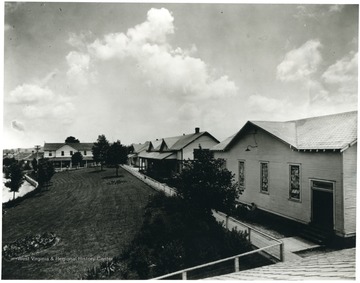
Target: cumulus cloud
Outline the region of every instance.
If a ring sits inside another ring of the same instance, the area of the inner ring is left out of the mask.
[[[351,52],[350,54],[339,60],[334,64],[328,67],[328,69],[323,73],[322,77],[326,83],[334,84],[345,83],[352,83],[357,80],[358,74],[357,75],[358,63],[358,53]]]
[[[25,127],[24,126],[21,122],[14,120],[11,123],[11,127],[16,130],[21,132],[25,131]]]
[[[316,72],[319,65],[322,61],[322,57],[319,50],[322,46],[319,40],[309,40],[299,48],[291,50],[286,54],[284,59],[277,67],[277,79],[284,81],[297,81],[305,79],[309,79],[312,74]]]
[[[33,104],[46,101],[50,101],[54,98],[54,94],[50,88],[46,87],[42,87],[38,85],[32,84],[24,84],[18,86],[13,90],[10,93],[10,97],[9,101],[13,103],[20,104]]]
[[[96,77],[96,73],[90,69],[90,56],[91,55],[76,51],[71,51],[66,57],[66,61],[67,61],[69,68],[66,74],[69,82],[72,86],[76,88],[86,86],[90,83],[89,82],[95,81]]]
[[[166,9],[150,9],[147,14],[147,20],[144,22],[130,29],[125,33],[113,33],[105,35],[102,39],[97,39],[88,45],[88,51],[91,56],[99,60],[119,59],[130,58],[135,60],[145,78],[144,80],[150,86],[160,88],[165,90],[169,93],[181,93],[184,97],[193,98],[212,98],[228,96],[232,96],[236,94],[238,89],[234,82],[224,75],[219,78],[212,76],[209,66],[202,60],[190,55],[196,52],[196,48],[193,44],[190,49],[173,48],[168,42],[168,36],[174,34],[174,19],[171,13]]]

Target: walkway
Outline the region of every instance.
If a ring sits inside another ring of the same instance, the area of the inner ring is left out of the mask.
[[[323,254],[313,255],[305,258],[301,258],[297,260],[288,262],[284,262],[235,273],[209,278],[206,280],[356,280],[356,265],[355,261],[356,257],[356,248],[352,248]]]

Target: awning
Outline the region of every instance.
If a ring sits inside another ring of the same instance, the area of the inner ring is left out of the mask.
[[[176,157],[176,153],[172,152],[141,152],[138,156],[138,157],[148,159],[156,159],[161,160],[168,159],[166,160],[173,159],[173,160],[177,159]]]

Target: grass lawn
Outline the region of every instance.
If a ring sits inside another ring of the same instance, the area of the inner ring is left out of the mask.
[[[7,209],[3,217],[2,235],[3,245],[10,243],[27,235],[42,234],[46,232],[54,232],[61,239],[56,245],[33,255],[34,259],[27,262],[26,257],[22,260],[2,261],[2,279],[79,279],[83,276],[87,269],[98,265],[102,259],[111,258],[119,254],[127,243],[128,244],[141,226],[144,210],[150,195],[156,192],[123,169],[119,168],[119,177],[115,177],[115,169],[107,168],[101,172],[94,168],[58,173],[53,176],[53,184],[48,190],[44,191],[33,197],[25,200],[15,207]]]

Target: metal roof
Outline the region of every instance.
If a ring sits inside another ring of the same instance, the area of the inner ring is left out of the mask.
[[[356,276],[356,249],[354,248],[318,254],[292,261],[279,263],[256,268],[220,276],[213,277],[206,279],[213,280],[350,280],[348,279],[355,280]]]
[[[91,151],[93,146],[94,146],[94,143],[45,143],[44,146],[44,151],[55,151],[60,148],[66,145],[67,145],[79,151],[85,151],[83,150]]]
[[[263,130],[295,148],[301,150],[323,150],[344,149],[349,145],[357,141],[357,111],[336,114],[290,121],[283,122],[263,121],[248,121],[240,131],[212,148],[215,151],[223,151],[229,149],[234,142],[240,137],[247,127],[254,126]]]
[[[176,159],[176,154],[172,152],[148,152],[142,151],[138,156],[142,158],[153,159],[163,160],[164,159]]]

